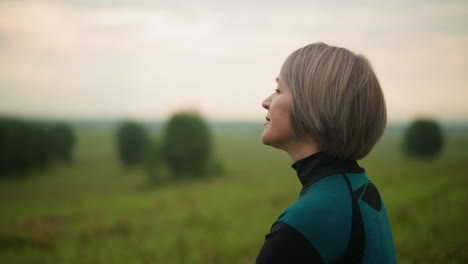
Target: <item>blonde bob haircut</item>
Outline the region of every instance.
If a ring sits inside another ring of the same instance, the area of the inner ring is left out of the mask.
[[[316,143],[320,150],[339,158],[361,159],[366,156],[381,137],[386,127],[386,109],[384,97],[378,80],[368,60],[362,55],[357,55],[346,49],[327,45],[323,43],[313,43],[295,51],[285,60],[280,73],[280,78],[291,91],[292,99],[291,120],[294,131],[298,137],[311,137]]]

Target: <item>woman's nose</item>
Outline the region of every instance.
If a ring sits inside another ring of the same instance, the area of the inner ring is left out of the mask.
[[[270,101],[270,97],[266,98],[262,103],[262,107],[266,109],[267,110],[269,110]]]

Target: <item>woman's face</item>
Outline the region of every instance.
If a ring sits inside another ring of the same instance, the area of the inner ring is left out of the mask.
[[[291,105],[292,97],[289,89],[280,78],[276,78],[277,84],[277,88],[274,93],[263,101],[262,106],[268,111],[264,125],[264,130],[261,139],[263,143],[280,149],[286,150],[289,143],[293,141],[295,137],[291,124]]]

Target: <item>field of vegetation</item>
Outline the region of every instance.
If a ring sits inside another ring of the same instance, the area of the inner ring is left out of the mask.
[[[216,264],[253,263],[266,234],[276,218],[286,207],[297,199],[301,186],[291,166],[291,161],[285,153],[262,145],[259,139],[261,125],[224,124],[214,126],[213,132],[216,157],[224,163],[224,174],[199,180],[187,179],[150,186],[143,169],[125,169],[117,161],[114,130],[104,128],[80,128],[77,132],[77,145],[74,162],[66,165],[59,163],[50,165],[47,170],[38,169],[21,179],[3,179],[0,183],[0,263],[172,263],[193,263]],[[359,162],[379,189],[388,210],[400,263],[468,263],[468,130],[452,130],[445,133],[446,145],[441,155],[435,160],[407,160],[401,153],[401,129],[392,129],[387,132],[382,140],[367,158]],[[158,137],[157,128],[153,136]]]

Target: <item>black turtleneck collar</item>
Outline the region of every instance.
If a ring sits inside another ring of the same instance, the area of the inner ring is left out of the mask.
[[[347,159],[340,159],[329,155],[324,152],[318,152],[314,154],[293,163],[292,166],[296,171],[299,179],[304,187],[306,187],[312,184],[322,178],[331,175],[345,173],[361,173],[365,170],[359,166],[355,160]]]

